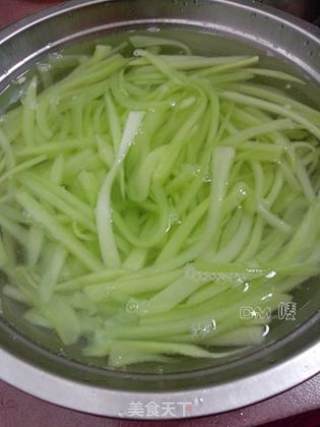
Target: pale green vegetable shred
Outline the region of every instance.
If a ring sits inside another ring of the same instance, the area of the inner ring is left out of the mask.
[[[39,327],[53,329],[66,346],[82,341],[84,356],[106,357],[111,366],[119,367],[140,362],[168,363],[177,355],[196,358],[222,358],[235,353],[230,347],[246,348],[263,342],[269,320],[254,316],[255,309],[276,311],[280,304],[290,304],[293,290],[320,272],[320,167],[319,162],[320,112],[292,97],[295,88],[303,88],[303,81],[284,72],[260,67],[258,56],[205,57],[196,55],[182,42],[163,38],[135,35],[118,47],[98,45],[92,55],[57,56],[50,66],[52,70],[64,71],[66,77],[55,80],[46,67],[40,67],[27,86],[19,105],[2,116],[0,124],[0,267],[6,278],[3,294],[25,305],[25,319]],[[253,317],[240,317],[244,307],[252,307]]]

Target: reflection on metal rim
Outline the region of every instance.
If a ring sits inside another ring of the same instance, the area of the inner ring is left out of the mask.
[[[196,381],[197,371],[189,375],[190,383],[186,388],[177,373],[171,381],[169,376],[154,376],[154,382],[163,382],[163,388],[139,389],[139,375],[126,376],[127,382],[137,382],[137,391],[129,391],[135,387],[110,386],[109,382],[97,382],[88,376],[84,377],[80,369],[70,372],[68,363],[64,376],[50,359],[40,364],[39,353],[21,344],[25,352],[16,350],[18,343],[10,342],[9,330],[0,327],[0,377],[9,383],[36,396],[66,407],[101,415],[132,418],[166,418],[199,416],[231,410],[256,402],[281,392],[316,374],[320,369],[320,344],[317,329],[318,317],[302,325],[300,335],[296,337],[294,333],[268,350],[268,354],[261,352],[260,365],[249,367],[236,377],[215,382],[209,371],[207,380]],[[154,2],[147,0],[94,0],[90,1],[73,1],[40,13],[34,17],[28,18],[0,32],[0,83],[4,87],[15,74],[28,65],[29,61],[55,46],[61,46],[67,42],[107,30],[112,31],[144,25],[162,25],[191,28],[197,33],[202,30],[241,39],[265,50],[269,49],[294,64],[315,81],[320,82],[320,56],[308,54],[320,51],[319,31],[315,27],[280,12],[273,14],[272,10],[248,1],[222,0],[197,0],[193,1],[161,0]],[[64,363],[57,360],[56,365]],[[47,360],[44,354],[41,359]]]

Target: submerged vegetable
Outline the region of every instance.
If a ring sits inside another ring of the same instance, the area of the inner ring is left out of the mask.
[[[290,94],[273,85],[273,80],[302,86],[302,81],[285,73],[257,67],[259,57],[204,57],[192,55],[189,47],[180,42],[154,37],[134,36],[118,48],[98,45],[93,55],[56,58],[51,64],[52,70],[66,68],[67,76],[55,82],[52,76],[41,71],[42,91],[36,76],[31,80],[20,105],[3,116],[0,125],[0,229],[0,268],[8,277],[2,293],[26,306],[25,318],[36,325],[55,330],[65,345],[75,344],[81,337],[85,339],[84,355],[108,358],[109,364],[116,367],[144,361],[168,363],[175,354],[197,358],[226,357],[234,352],[220,352],[218,347],[243,347],[261,344],[271,319],[261,316],[291,302],[291,290],[320,272],[320,166],[319,162],[320,112],[292,98]]]

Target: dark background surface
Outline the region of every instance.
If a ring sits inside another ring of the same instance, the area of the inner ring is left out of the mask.
[[[284,426],[297,427],[320,427],[320,374],[310,380],[280,395],[249,407],[219,415],[190,420],[179,420],[151,422],[118,420],[89,415],[66,409],[40,400],[20,391],[9,385],[0,381],[0,427],[150,427],[158,427],[162,426],[171,427],[251,427],[255,426],[276,427]],[[60,2],[57,0],[0,0],[0,28],[31,13]],[[320,10],[320,0],[315,1],[311,0],[302,1],[298,0],[279,0],[285,9],[288,5],[292,12],[299,14],[303,17],[314,20],[318,17],[314,15],[316,9]],[[275,0],[266,0],[265,3],[275,3]]]

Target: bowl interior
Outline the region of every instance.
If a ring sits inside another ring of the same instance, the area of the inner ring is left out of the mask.
[[[106,362],[102,360],[84,358],[80,353],[81,344],[65,348],[56,336],[43,329],[31,326],[23,318],[24,307],[3,296],[0,329],[0,342],[4,348],[36,365],[64,376],[94,384],[107,385],[114,388],[123,388],[137,390],[158,390],[177,389],[223,383],[245,376],[254,374],[270,365],[282,362],[318,340],[314,325],[319,317],[320,305],[320,290],[317,277],[305,283],[294,292],[294,301],[297,305],[297,312],[294,320],[287,321],[274,319],[264,344],[247,351],[240,356],[213,362],[204,360],[198,361],[182,358],[169,365],[152,364],[134,365],[120,371],[114,371],[106,367]],[[0,112],[13,108],[23,93],[24,86],[16,82],[23,74],[29,79],[34,72],[36,63],[47,63],[49,53],[78,53],[91,52],[96,43],[105,43],[116,45],[125,40],[132,34],[149,34],[178,39],[189,45],[195,54],[204,55],[229,55],[260,54],[262,66],[290,72],[307,80],[308,84],[301,89],[294,85],[286,89],[297,98],[320,108],[320,86],[312,74],[298,64],[282,49],[266,47],[258,38],[249,40],[234,34],[181,24],[156,23],[131,23],[119,28],[96,31],[89,35],[79,34],[79,37],[61,42],[55,47],[48,47],[45,52],[39,52],[11,73],[10,78],[0,97]],[[6,278],[2,275],[1,283],[6,284]],[[280,88],[284,89],[284,83],[279,83]],[[138,381],[127,381],[135,377]]]

